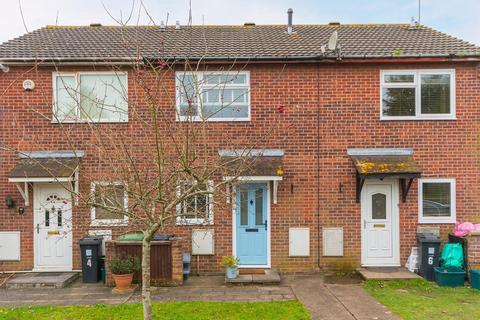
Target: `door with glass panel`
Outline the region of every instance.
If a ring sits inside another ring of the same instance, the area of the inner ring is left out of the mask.
[[[244,184],[237,188],[236,209],[236,255],[240,260],[240,266],[266,266],[268,263],[268,229],[269,225],[268,221],[267,202],[267,185],[263,183],[261,184]]]
[[[72,206],[71,195],[65,187],[57,183],[40,184],[36,183],[34,186],[34,208],[35,266],[35,270],[50,271],[67,271],[72,269]]]
[[[398,249],[399,245],[398,232],[399,228],[398,223],[398,198],[397,187],[394,182],[371,182],[365,184],[362,191],[362,264],[366,266],[383,266],[396,265],[398,262]]]

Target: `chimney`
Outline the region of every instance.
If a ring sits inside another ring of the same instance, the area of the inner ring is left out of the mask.
[[[287,11],[288,17],[288,25],[287,32],[288,34],[292,34],[293,32],[293,11],[290,7]]]
[[[175,30],[176,29],[178,30],[181,29],[180,21],[178,20],[176,20]]]

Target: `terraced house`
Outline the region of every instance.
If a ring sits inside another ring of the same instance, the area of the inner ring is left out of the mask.
[[[238,195],[226,200],[217,196],[195,199],[194,203],[208,212],[208,219],[190,218],[171,227],[170,232],[188,239],[199,230],[209,230],[200,250],[187,246],[186,251],[193,251],[192,267],[202,272],[218,272],[221,256],[238,255],[242,267],[276,268],[283,272],[305,272],[328,268],[353,268],[359,266],[403,266],[413,245],[418,227],[435,226],[445,236],[456,221],[477,221],[480,202],[479,136],[480,132],[480,48],[422,25],[399,24],[379,25],[258,25],[248,23],[244,25],[192,26],[48,26],[0,44],[0,99],[1,121],[0,209],[0,269],[5,271],[22,270],[80,270],[78,240],[90,232],[115,236],[131,229],[130,221],[75,202],[60,185],[65,182],[88,193],[106,181],[96,181],[95,174],[108,170],[108,165],[99,160],[89,126],[128,133],[140,152],[146,138],[138,134],[136,119],[130,106],[137,84],[133,79],[139,74],[131,66],[139,61],[169,66],[162,80],[161,106],[170,120],[181,126],[186,103],[177,79],[186,75],[203,80],[199,99],[202,103],[195,116],[214,109],[222,101],[232,101],[236,107],[210,113],[208,125],[209,153],[225,157],[250,146],[249,141],[261,141],[254,148],[264,166],[245,173],[243,183],[228,192]],[[75,100],[68,92],[69,86],[89,91],[95,98],[102,96],[123,112],[99,112],[94,105]],[[215,91],[216,81],[224,75],[227,79],[223,94]],[[175,96],[173,107],[167,96]],[[187,64],[194,67],[185,72]]]

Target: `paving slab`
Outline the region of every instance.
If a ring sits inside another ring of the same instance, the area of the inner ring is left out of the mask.
[[[415,273],[411,272],[407,269],[403,267],[378,267],[370,268],[358,268],[356,271],[360,274],[363,279],[368,280],[401,280],[416,279],[420,279],[421,277]]]
[[[374,320],[398,320],[401,319],[391,313],[386,307],[382,305],[373,298],[358,284],[325,284],[321,275],[312,275],[308,276],[296,276],[292,279],[286,281],[290,283],[294,293],[299,300],[305,305],[310,312],[313,320],[365,320],[369,319]]]
[[[371,320],[379,319],[384,320],[400,320],[400,318],[393,314],[390,310],[370,296],[363,288],[358,285],[345,285],[327,284],[326,287],[331,294],[335,296],[335,297],[353,317],[353,319],[362,320],[370,319]]]
[[[229,284],[278,284],[282,281],[280,275],[276,269],[263,269],[263,274],[258,272],[257,269],[255,273],[249,274],[242,274],[238,275],[236,279],[229,279],[225,277],[225,282]]]
[[[7,280],[6,285],[7,289],[34,288],[43,288],[47,287],[56,288],[62,288],[66,287],[76,280],[80,275],[78,272],[54,272],[50,273],[40,272],[33,272],[31,273],[20,273]]]

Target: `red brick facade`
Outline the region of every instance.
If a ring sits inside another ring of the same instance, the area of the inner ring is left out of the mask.
[[[352,268],[360,265],[360,204],[355,202],[355,170],[346,152],[348,148],[413,148],[415,159],[422,169],[424,177],[456,178],[457,220],[480,223],[478,208],[480,204],[480,169],[478,165],[480,122],[480,66],[469,62],[426,64],[421,62],[406,64],[380,63],[336,64],[250,64],[245,69],[251,72],[251,121],[239,123],[229,122],[211,123],[210,134],[212,152],[241,147],[253,140],[259,140],[269,134],[269,141],[257,147],[284,150],[284,179],[279,184],[277,204],[271,204],[271,265],[285,272],[304,272],[327,268]],[[12,66],[9,73],[0,73],[1,140],[8,148],[1,150],[0,181],[0,200],[11,194],[19,207],[23,205],[23,201],[15,186],[7,181],[8,175],[18,159],[15,151],[71,150],[58,125],[40,116],[40,112],[51,116],[52,69],[44,67],[36,69]],[[456,120],[416,121],[380,121],[380,69],[454,68],[456,72]],[[33,266],[33,224],[32,205],[26,208],[24,215],[19,215],[17,209],[7,209],[3,204],[0,208],[0,231],[21,231],[21,262],[1,262],[0,270],[30,270]],[[219,272],[221,256],[232,254],[232,214],[230,205],[214,209],[215,256],[200,256],[198,269],[202,272]],[[400,204],[400,223],[401,263],[403,264],[415,241],[418,217],[417,181],[414,181],[406,202]],[[90,176],[102,169],[89,145],[93,140],[83,124],[68,124],[69,135],[77,140],[75,148],[85,150],[80,177]],[[80,265],[77,241],[93,229],[112,229],[114,234],[127,231],[120,227],[90,227],[90,209],[82,207],[73,207],[73,253],[74,269],[79,269]],[[318,227],[344,227],[344,257],[323,257],[321,231]],[[290,227],[310,227],[310,257],[289,257],[289,231]],[[277,105],[285,105],[282,121],[286,130],[272,134],[269,124],[276,123]],[[133,143],[142,143],[135,136],[135,122],[102,125],[130,132]],[[177,235],[189,238],[192,226],[178,226],[171,231]],[[35,81],[36,89],[28,93],[22,89],[22,81],[28,78]],[[174,90],[174,77],[172,73],[164,82],[165,87]],[[221,136],[225,133],[237,137],[234,143],[225,143]],[[444,237],[453,226],[446,224],[440,226]],[[81,192],[88,190],[90,181],[81,180]],[[191,270],[198,270],[195,256]],[[132,80],[129,76],[129,87],[133,87]]]

